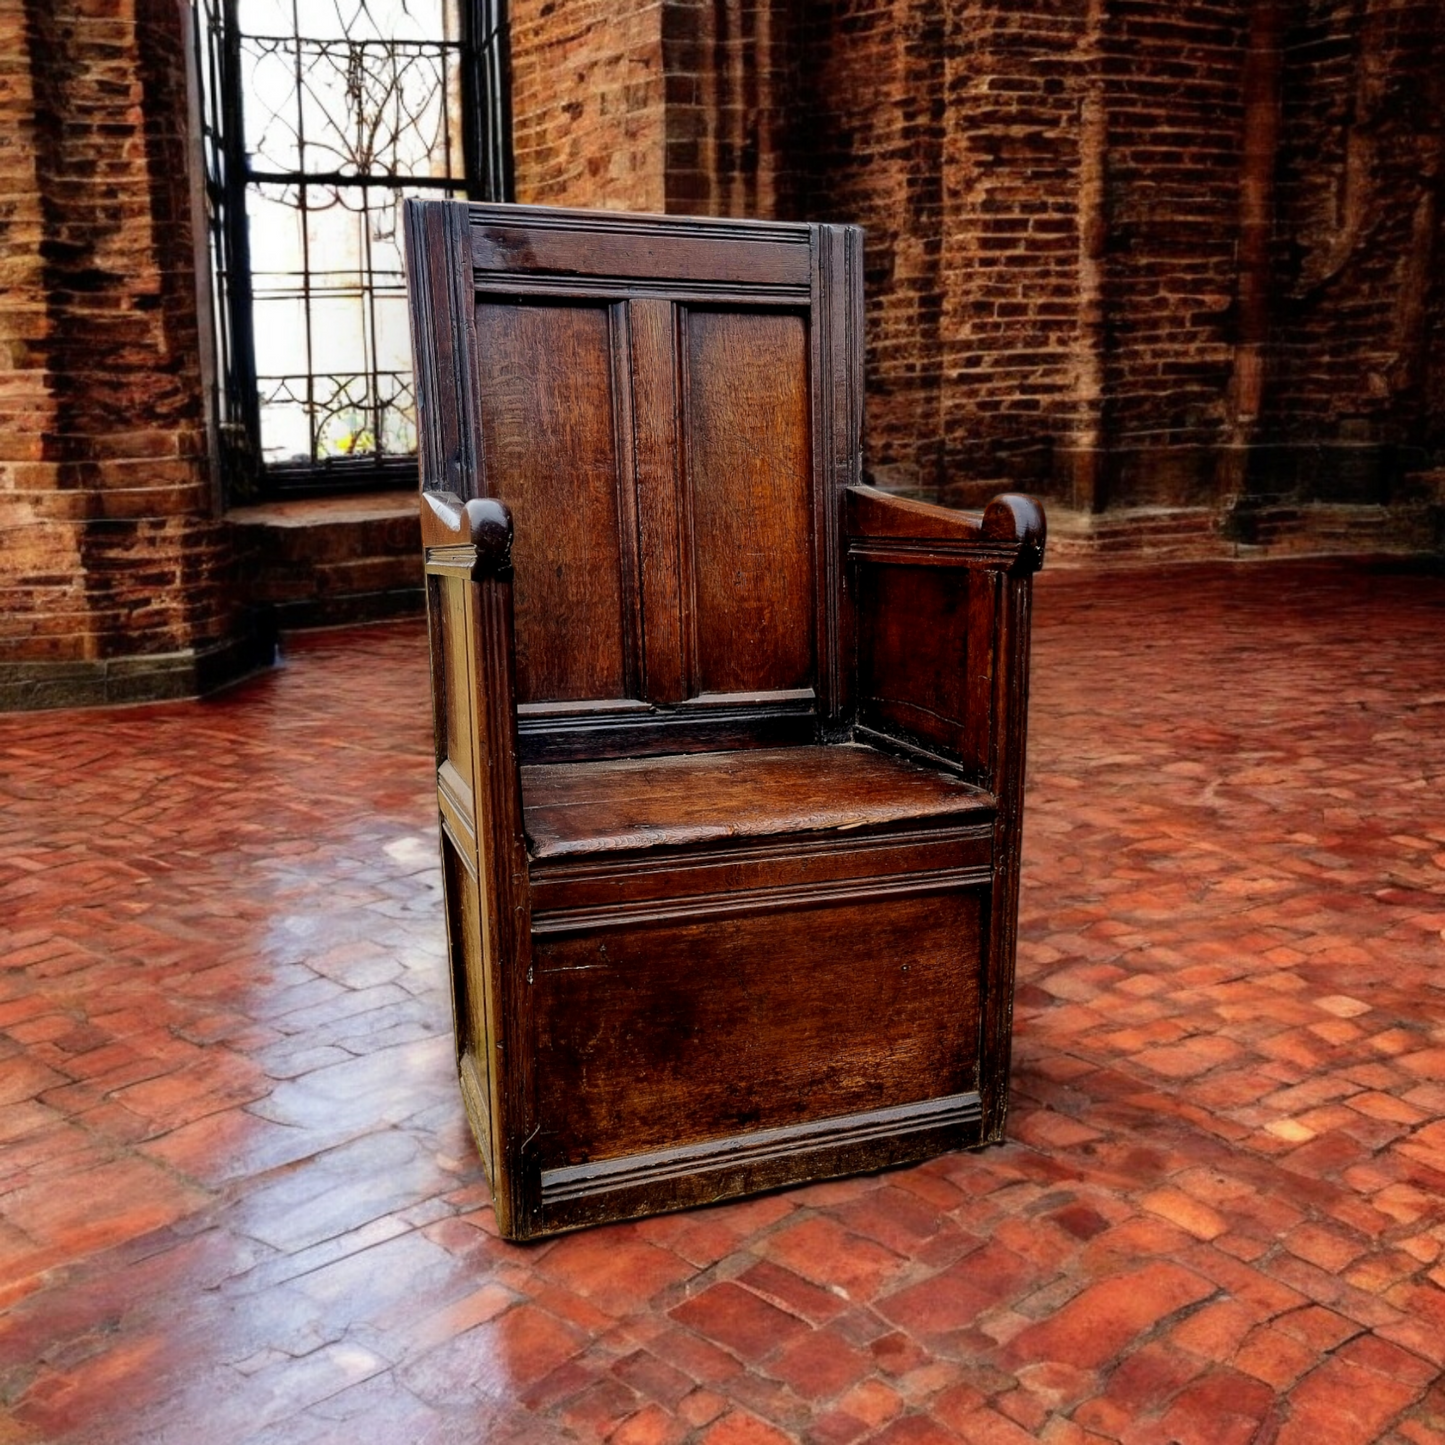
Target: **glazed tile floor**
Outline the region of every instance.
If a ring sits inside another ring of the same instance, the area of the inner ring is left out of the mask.
[[[1291,564],[1043,576],[1039,588],[1012,1143],[918,1167],[516,1248],[497,1240],[453,1081],[430,799],[423,629],[416,623],[310,636],[291,645],[286,667],[210,703],[0,719],[0,1306],[0,1445],[647,1442],[1129,1445],[1422,1445],[1445,1437],[1445,576],[1356,563]]]

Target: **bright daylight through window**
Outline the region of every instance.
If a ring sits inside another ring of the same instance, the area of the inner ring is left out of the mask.
[[[233,495],[359,488],[412,480],[416,435],[401,246],[401,200],[408,195],[503,197],[506,193],[501,7],[476,0],[197,0],[198,57],[204,83],[207,181],[217,313],[218,405],[228,486]]]

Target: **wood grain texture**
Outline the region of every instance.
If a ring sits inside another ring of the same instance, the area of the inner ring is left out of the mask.
[[[542,1226],[547,1232],[700,1204],[789,1184],[799,1178],[823,1179],[860,1171],[874,1171],[933,1157],[948,1150],[976,1145],[981,1139],[981,1108],[977,1093],[969,1092],[743,1133],[581,1164],[542,1170]]]
[[[458,547],[470,547],[473,563],[472,580],[478,580],[481,576],[510,569],[514,526],[509,509],[500,501],[490,498],[473,498],[465,500],[453,493],[442,491],[423,491],[420,500],[420,528],[425,551],[435,561],[443,560],[437,550]]]
[[[1005,1118],[1019,867],[1030,576],[1043,556],[1043,514],[1030,499],[1006,494],[978,514],[952,514],[860,487],[862,241],[856,230],[418,204],[409,220],[426,477],[423,522],[433,652],[437,785],[462,1096],[492,1177],[499,1232],[515,1239],[904,1160],[998,1136]]]
[[[450,763],[469,792],[475,790],[473,721],[470,703],[473,692],[466,609],[465,583],[455,578],[439,579],[441,588],[438,600],[442,610],[439,628],[441,647],[437,663],[443,682],[443,716],[445,720],[445,747],[442,761]]]
[[[474,1096],[468,1100],[470,1120],[490,1182],[498,1178],[493,1100],[497,1081],[493,1078],[491,1041],[495,1035],[494,1001],[486,987],[486,970],[480,954],[484,939],[478,882],[474,872],[475,853],[470,863],[463,849],[444,832],[442,840],[443,883],[452,978],[453,1017],[459,1069],[469,1061]]]
[[[645,708],[639,712],[624,700],[617,708],[600,711],[579,709],[565,717],[532,715],[521,720],[521,746],[527,763],[770,747],[813,742],[818,731],[812,702],[762,703],[752,700],[733,708]]]
[[[992,863],[994,834],[991,811],[835,832],[740,838],[731,836],[679,849],[659,848],[623,855],[591,851],[534,859],[531,872],[534,929],[554,931],[574,927],[579,917],[674,900],[714,899],[745,895],[756,901],[770,890],[792,893],[836,889],[857,881],[878,881],[906,875],[918,879],[967,874],[987,876]]]
[[[533,997],[528,986],[532,955],[530,905],[517,750],[515,628],[511,579],[503,573],[469,584],[467,594],[474,691],[470,700],[474,720],[477,827],[478,933],[472,987],[480,987],[491,1026],[486,1043],[491,1096],[490,1124],[494,1157],[493,1194],[500,1229],[525,1232],[539,1205],[539,1178],[529,1150],[534,1131]]]
[[[980,790],[956,779],[856,745],[683,755],[523,768],[522,781],[526,827],[532,856],[538,859],[580,854],[682,846],[730,838],[762,838],[938,818],[992,815],[992,799]]]
[[[692,692],[721,694],[800,688],[814,682],[812,500],[807,373],[807,330],[801,318],[790,315],[692,311],[685,318],[686,508],[691,541],[689,564],[693,618]]]
[[[991,657],[969,658],[969,585],[964,569],[905,568],[885,565],[860,569],[859,612],[868,622],[860,637],[858,679],[859,720],[871,726],[897,730],[977,768],[978,758],[964,758],[970,664],[989,672]]]
[[[481,271],[628,280],[640,283],[671,281],[687,284],[766,286],[805,290],[809,281],[810,248],[807,227],[777,223],[699,219],[680,226],[673,218],[622,215],[522,206],[477,206],[470,209],[472,262]]]
[[[973,1086],[977,1069],[980,894],[962,891],[935,897],[873,900],[782,914],[656,926],[597,937],[539,938],[536,950],[539,1159],[551,1167],[957,1093]]]
[[[816,565],[813,602],[817,640],[817,679],[822,737],[830,741],[846,738],[851,720],[854,646],[854,616],[843,570],[841,505],[848,488],[862,481],[862,432],[864,408],[863,234],[856,226],[821,225],[814,228],[813,264],[810,288],[810,372],[814,491],[814,545]]]
[[[1032,594],[1028,572],[1007,579],[1000,602],[995,643],[994,718],[990,774],[999,793],[999,809],[995,819],[995,879],[983,972],[983,1032],[984,1065],[980,1079],[986,1137],[1002,1140],[1008,1107],[1022,839]]]
[[[1014,575],[1030,575],[1042,566],[1046,539],[1046,521],[1041,507],[1033,498],[1008,492],[993,499],[982,513],[958,511],[915,500],[893,496],[868,486],[849,487],[845,494],[845,526],[850,540],[850,556],[880,561],[892,560],[949,565],[959,560],[976,567],[996,567],[1002,563]]]
[[[682,527],[677,307],[666,300],[639,299],[628,305],[636,486],[645,629],[643,694],[654,704],[675,704],[687,696],[689,628],[686,621],[681,579]]]
[[[579,698],[619,698],[629,695],[630,611],[624,604],[624,527],[615,429],[611,324],[603,306],[541,306],[486,303],[477,307],[482,430],[487,481],[491,494],[506,502],[513,514],[518,697],[523,702]]]
[[[500,1229],[525,1232],[537,1209],[537,1171],[526,1164],[532,1105],[530,1052],[519,1041],[532,1033],[530,998],[523,984],[531,959],[531,935],[517,753],[513,614],[509,571],[488,570],[482,554],[496,559],[494,522],[508,521],[500,507],[481,508],[476,542],[430,548],[426,563],[438,746],[437,795],[442,834],[443,884],[460,1081],[471,1125],[486,1163]]]
[[[418,456],[422,490],[447,492],[466,498],[484,495],[476,380],[469,219],[464,208],[441,206],[412,198],[403,205],[412,347],[418,414]]]

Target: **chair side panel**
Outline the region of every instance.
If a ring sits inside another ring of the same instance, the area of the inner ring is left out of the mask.
[[[483,951],[485,938],[479,883],[473,871],[475,865],[444,826],[441,845],[458,1070],[467,1113],[490,1180],[495,1180],[495,1151],[492,1062],[493,1023],[490,1012],[492,1006]]]
[[[986,786],[990,783],[994,656],[998,579],[992,570],[949,566],[864,562],[856,567],[858,611],[869,623],[858,635],[857,710],[860,725],[903,736],[958,762],[972,779]]]

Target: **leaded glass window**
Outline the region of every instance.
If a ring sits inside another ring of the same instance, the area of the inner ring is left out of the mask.
[[[504,28],[500,0],[196,0],[205,108],[205,134],[220,365],[217,405],[232,492],[350,489],[413,480],[416,429],[402,263],[400,208],[405,195],[507,197]]]

